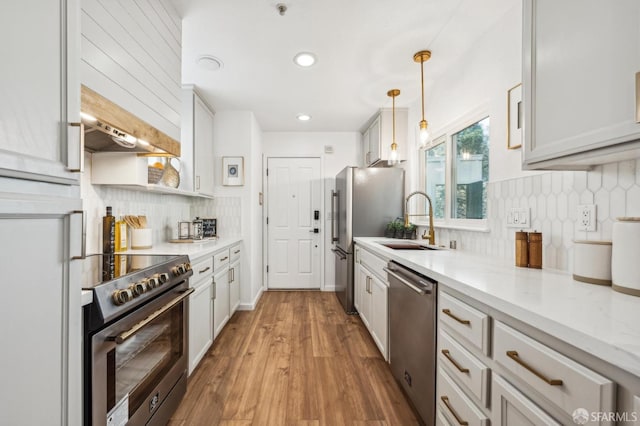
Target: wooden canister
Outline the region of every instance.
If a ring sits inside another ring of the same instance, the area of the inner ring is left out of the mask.
[[[542,269],[542,233],[533,231],[528,234],[529,238],[528,251],[529,249],[529,267],[531,268]]]
[[[515,233],[515,265],[519,267],[527,267],[529,262],[528,241],[528,233],[523,231],[519,231]]]

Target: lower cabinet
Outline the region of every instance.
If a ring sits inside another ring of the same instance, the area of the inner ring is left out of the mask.
[[[238,308],[240,304],[240,283],[241,265],[241,261],[237,260],[229,266],[229,293],[230,315],[231,317],[235,313]]]
[[[230,317],[230,294],[229,271],[228,269],[223,269],[214,273],[213,283],[214,311],[213,325],[214,331],[214,339],[217,337],[228,321]]]
[[[354,269],[354,304],[362,321],[369,331],[373,339],[385,360],[388,360],[388,283],[380,278],[386,277],[386,273],[381,269],[386,265],[386,261],[361,248],[358,253],[357,262]]]
[[[208,279],[198,287],[190,297],[189,304],[189,376],[202,359],[213,342],[213,325],[214,321],[213,316],[214,309],[213,304],[213,283],[212,279]]]
[[[505,426],[516,425],[545,425],[552,426],[561,424],[547,414],[523,394],[499,376],[494,375],[492,383],[493,394],[492,395],[492,421],[494,426],[499,425]]]

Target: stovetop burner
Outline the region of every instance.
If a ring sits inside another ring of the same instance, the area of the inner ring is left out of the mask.
[[[88,308],[90,312],[89,328],[96,329],[115,319],[152,300],[180,284],[187,286],[185,281],[193,274],[187,255],[178,255],[96,254],[87,256],[84,260],[82,278],[82,289],[93,291],[93,302]]]

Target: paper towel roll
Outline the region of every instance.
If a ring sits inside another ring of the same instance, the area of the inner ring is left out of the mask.
[[[640,296],[640,265],[637,254],[640,248],[640,217],[621,217],[613,224],[612,241],[612,286],[614,290],[633,295]]]

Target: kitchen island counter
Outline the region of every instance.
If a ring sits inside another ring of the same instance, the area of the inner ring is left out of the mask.
[[[517,267],[510,261],[470,253],[460,250],[394,250],[379,243],[401,241],[376,237],[359,237],[354,239],[356,243],[386,259],[390,259],[438,281],[441,285],[466,295],[492,308],[527,324],[625,371],[640,377],[640,298],[616,292],[609,287],[583,283],[573,280],[570,273],[549,269],[534,269]]]

